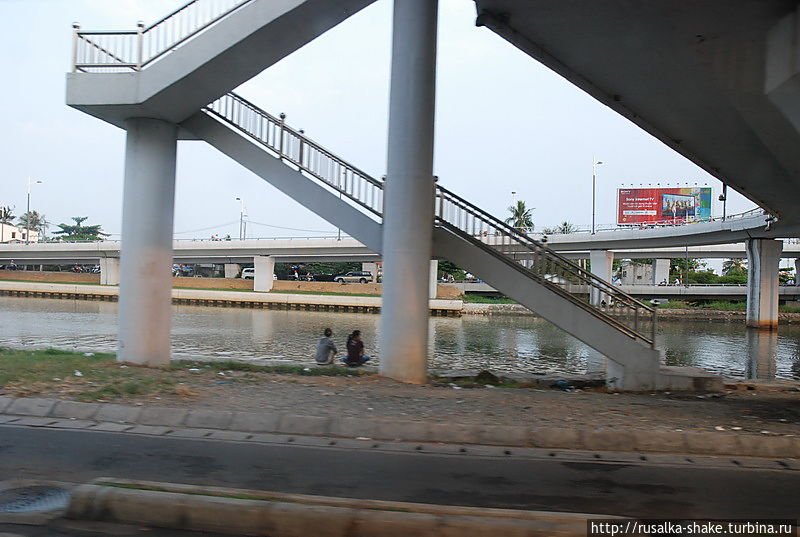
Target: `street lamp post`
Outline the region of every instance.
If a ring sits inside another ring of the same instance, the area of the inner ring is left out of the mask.
[[[239,240],[243,240],[245,235],[245,225],[244,221],[245,211],[244,200],[240,197],[236,197],[235,199],[240,202],[240,221],[239,236]]]
[[[27,179],[27,199],[26,222],[26,231],[25,244],[30,244],[30,221],[31,217],[30,210],[31,188],[32,184],[40,184],[43,182],[40,180],[33,181],[29,176]]]
[[[596,167],[603,164],[603,161],[598,161],[593,158],[592,175],[592,221],[591,234],[594,235],[596,231],[595,227],[596,207]]]

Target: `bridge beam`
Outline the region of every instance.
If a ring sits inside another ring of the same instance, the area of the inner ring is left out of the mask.
[[[405,382],[424,383],[427,379],[428,345],[428,307],[430,260],[432,256],[432,229],[434,201],[433,158],[437,18],[438,2],[434,0],[395,0],[394,7],[388,139],[387,176],[385,187],[383,223],[383,251],[384,269],[381,323],[382,353],[380,359],[380,374]]]
[[[144,118],[134,118],[126,121],[127,138],[126,145],[121,254],[118,354],[116,360],[153,366],[168,365],[171,357],[170,338],[173,247],[173,231],[177,138],[177,126],[160,120]]]
[[[591,266],[591,273],[600,278],[611,283],[614,253],[606,250],[590,250],[589,255]],[[595,306],[599,306],[604,299],[605,295],[596,289],[592,289],[592,294],[590,298],[590,303]]]
[[[752,239],[747,241],[746,245],[748,260],[748,271],[746,323],[748,327],[767,329],[777,329],[778,323],[779,285],[778,269],[783,244],[780,240],[766,239]]]

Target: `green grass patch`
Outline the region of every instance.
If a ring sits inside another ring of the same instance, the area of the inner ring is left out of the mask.
[[[76,285],[93,286],[100,285],[99,281],[97,282],[81,282],[59,281],[55,280],[41,281],[36,280],[16,279],[0,279],[0,281],[6,282],[23,283],[50,283],[61,284]]]
[[[273,290],[269,293],[284,294],[295,294],[312,295],[335,296],[349,296],[372,297],[380,297],[380,294],[360,293],[328,292],[330,291],[316,291],[294,290]]]
[[[704,303],[700,307],[703,309],[707,309],[721,311],[745,311],[746,307],[746,302],[719,301]]]
[[[159,375],[159,370],[127,366],[116,363],[114,354],[104,353],[91,353],[90,357],[81,352],[54,349],[36,350],[20,350],[0,348],[0,386],[6,391],[22,396],[40,393],[54,393],[70,396],[82,401],[94,401],[114,399],[121,396],[172,393],[177,381],[171,378]]]
[[[669,301],[658,305],[659,308],[664,309],[691,309],[694,307],[689,304],[685,302],[681,301]]]
[[[779,306],[779,311],[786,313],[800,313],[800,305],[788,305],[784,304]]]
[[[313,365],[307,367],[294,365],[259,365],[245,362],[229,361],[200,361],[183,360],[172,362],[169,369],[176,370],[194,368],[206,371],[240,371],[258,373],[267,373],[291,375],[306,376],[360,376],[371,373],[361,369],[335,365],[321,367]]]
[[[463,302],[468,303],[495,304],[515,304],[519,303],[512,299],[505,297],[492,297],[476,294],[464,294],[462,297]]]

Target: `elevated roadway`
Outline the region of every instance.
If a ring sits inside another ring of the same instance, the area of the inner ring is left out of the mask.
[[[222,241],[198,240],[178,240],[173,242],[173,257],[176,262],[187,263],[252,263],[254,256],[272,256],[276,262],[346,261],[374,262],[380,260],[380,256],[357,240],[350,238],[310,238],[255,239]],[[635,236],[645,231],[601,232],[593,236],[585,234],[553,235],[548,239],[548,246],[571,260],[588,258],[590,250],[600,249],[612,251],[617,259],[662,259],[687,257],[706,259],[747,258],[745,243],[725,243],[706,245],[687,245],[686,243],[668,247],[647,246]],[[95,263],[104,258],[119,258],[120,244],[117,240],[96,242],[9,244],[0,244],[0,265],[12,260],[17,264],[52,264]],[[800,242],[784,241],[782,256],[789,259],[800,258]],[[622,238],[623,234],[635,235],[632,240]]]

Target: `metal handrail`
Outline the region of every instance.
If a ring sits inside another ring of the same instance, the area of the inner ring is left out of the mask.
[[[437,185],[435,211],[438,224],[459,231],[461,236],[484,249],[490,249],[513,263],[514,267],[575,303],[614,324],[633,337],[639,338],[652,346],[654,342],[656,319],[656,310],[581,267],[511,226],[444,188]],[[585,302],[576,295],[589,293],[590,303]],[[649,336],[644,334],[644,323],[650,323]]]
[[[73,72],[80,71],[117,69],[138,71],[205,30],[227,16],[254,0],[191,0],[149,26],[139,23],[135,31],[83,31],[78,24],[73,24],[73,55],[72,68]]]
[[[610,283],[581,268],[564,257],[446,189],[437,185],[435,211],[436,222],[524,272],[529,276],[632,337],[653,345],[654,341],[656,311]],[[229,93],[204,108],[205,112],[242,132],[288,164],[309,175],[377,216],[382,217],[384,183],[338,157],[297,130],[286,125],[284,114],[275,117],[238,95]],[[577,294],[589,294],[591,303],[579,298]],[[651,323],[649,336],[644,333],[645,323]]]
[[[383,196],[383,183],[342,159],[304,135],[301,130],[296,130],[286,125],[284,113],[278,119],[235,93],[228,93],[204,108],[204,111],[224,121],[260,144],[284,161],[296,167],[377,216],[382,216]]]

